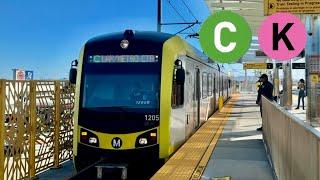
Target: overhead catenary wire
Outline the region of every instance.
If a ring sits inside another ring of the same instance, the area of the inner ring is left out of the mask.
[[[180,17],[184,22],[188,22],[186,20],[182,15],[177,9],[171,2],[171,0],[167,0],[168,3],[176,13],[179,17],[180,15]]]
[[[167,0],[168,3],[178,16],[185,22],[187,22],[187,21],[184,17],[179,11],[171,2],[171,0]],[[185,30],[189,28],[191,28],[191,30],[195,33],[196,33],[194,29],[193,30],[192,26],[188,26],[188,28],[183,29]],[[179,33],[175,33],[178,34],[182,32],[182,31],[177,32]],[[197,19],[196,22],[198,22]]]
[[[191,15],[192,15],[195,20],[195,21],[199,21],[198,20],[194,14],[186,3],[185,0],[181,0],[184,5],[188,10]]]

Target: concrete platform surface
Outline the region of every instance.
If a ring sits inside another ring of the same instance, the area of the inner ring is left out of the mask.
[[[306,115],[307,97],[304,98],[305,104],[305,110],[302,109],[302,102],[300,102],[300,108],[298,109],[294,109],[297,107],[298,101],[298,96],[297,94],[293,94],[292,97],[292,109],[287,111],[293,114],[297,117],[303,121],[306,121]]]
[[[255,103],[256,99],[256,94],[242,94],[234,106],[227,123],[224,128],[223,133],[218,142],[212,154],[205,170],[202,176],[203,180],[211,179],[219,177],[231,177],[232,180],[270,180],[274,179],[273,171],[269,163],[262,139],[262,133],[255,130],[261,126],[261,120],[259,108]]]

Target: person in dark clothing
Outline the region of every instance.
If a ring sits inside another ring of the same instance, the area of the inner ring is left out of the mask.
[[[262,118],[262,95],[271,101],[273,100],[273,86],[268,80],[268,76],[266,74],[262,74],[259,79],[260,83],[261,81],[262,83],[259,88],[256,103],[257,104],[260,106],[260,110],[261,116]],[[263,130],[262,129],[262,127],[256,129],[259,131]]]
[[[299,83],[298,84],[299,93],[298,100],[298,104],[296,108],[294,109],[299,109],[300,105],[300,99],[302,99],[302,107],[304,111],[304,105],[305,89],[305,84],[304,79],[300,79]]]

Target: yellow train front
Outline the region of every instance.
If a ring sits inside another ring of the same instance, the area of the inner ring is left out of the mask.
[[[89,40],[82,49],[77,67],[70,70],[70,81],[76,83],[76,99],[74,113],[74,161],[77,172],[100,160],[102,164],[122,165],[127,167],[130,175],[130,169],[138,169],[135,165],[143,163],[146,167],[155,166],[164,161],[195,132],[198,127],[217,109],[217,100],[220,95],[225,101],[231,93],[231,80],[220,69],[217,64],[212,63],[208,59],[179,37],[170,34],[153,32],[143,32],[128,30],[122,32],[100,36]]]

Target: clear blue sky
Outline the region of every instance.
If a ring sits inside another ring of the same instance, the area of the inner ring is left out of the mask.
[[[12,79],[12,68],[19,68],[35,71],[35,79],[58,79],[67,77],[71,60],[78,58],[79,51],[82,45],[89,39],[95,36],[111,32],[120,31],[129,28],[137,30],[156,30],[156,0],[89,0],[56,0],[52,1],[44,0],[0,0],[0,20],[1,24],[0,33],[0,78]],[[200,21],[204,21],[209,14],[207,6],[203,0],[185,0],[196,17]],[[174,11],[169,5],[167,0],[163,0],[163,22],[184,22]],[[179,11],[187,21],[194,21],[194,19],[182,2],[182,0],[171,0],[171,2]],[[175,33],[185,26],[170,27],[164,27],[163,31],[171,33]],[[187,39],[193,44],[199,47],[197,40],[193,39]],[[198,32],[199,25],[193,29]]]

